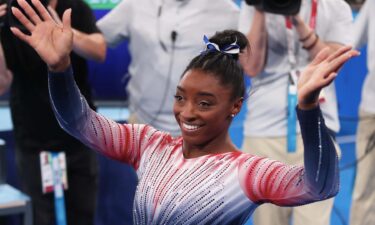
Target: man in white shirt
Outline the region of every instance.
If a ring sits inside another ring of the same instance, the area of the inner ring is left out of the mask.
[[[246,73],[251,76],[252,87],[251,94],[248,100],[248,112],[245,120],[243,150],[255,154],[275,159],[290,164],[303,164],[303,148],[298,128],[293,120],[290,127],[296,130],[294,134],[289,132],[289,116],[295,111],[295,104],[288,105],[296,95],[293,91],[297,82],[296,76],[290,76],[290,74],[298,74],[321,49],[328,47],[333,51],[344,44],[350,44],[351,38],[348,32],[351,26],[352,20],[351,8],[342,0],[302,0],[300,9],[298,14],[288,19],[283,15],[267,13],[250,5],[243,4],[241,9],[239,29],[248,36],[251,46],[251,52],[244,54],[241,61]],[[292,216],[295,225],[329,225],[330,215],[333,204],[333,198],[325,201],[301,207],[289,208],[283,208],[267,204],[258,208],[253,216],[255,225],[289,225]],[[324,89],[320,104],[327,126],[333,135],[339,131],[339,124],[334,83]]]
[[[375,2],[371,0],[366,0],[354,22],[354,47],[360,48],[367,44],[367,67],[368,71],[367,76],[363,85],[361,102],[359,109],[359,121],[357,131],[356,149],[357,159],[363,158],[357,165],[355,184],[352,196],[352,203],[350,219],[350,225],[371,225],[375,224],[375,171],[374,167],[375,159],[375,62],[374,64],[375,56],[375,19],[372,13],[375,11]]]

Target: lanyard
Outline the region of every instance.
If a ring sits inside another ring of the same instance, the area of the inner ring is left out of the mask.
[[[63,171],[60,164],[61,164],[61,159],[60,154],[63,154],[64,164],[65,162],[65,154],[63,153],[59,153],[53,152],[51,153],[52,157],[52,165],[54,184],[54,196],[55,210],[55,214],[56,224],[59,225],[67,225],[65,206],[64,194],[63,179]]]
[[[292,21],[291,16],[286,16],[285,19],[286,32],[287,36],[288,58],[291,68],[289,75],[288,89],[287,96],[287,105],[288,103],[287,112],[287,149],[290,154],[296,151],[296,142],[297,142],[296,138],[297,130],[296,132],[297,121],[297,117],[296,113],[295,108],[297,104],[297,83],[299,75],[299,71],[297,69],[297,58],[295,52],[293,25]],[[318,0],[311,0],[311,13],[309,23],[310,28],[314,30],[316,26],[317,6]]]
[[[65,152],[52,152],[42,151],[40,154],[40,161],[41,173],[42,181],[43,193],[48,193],[52,191],[54,192],[55,219],[57,225],[67,225],[66,216],[64,195],[64,188],[66,189],[68,185],[67,182],[66,161]]]
[[[316,26],[316,22],[317,10],[318,0],[312,0],[312,4],[311,11],[310,21],[309,24],[311,29],[315,30]]]

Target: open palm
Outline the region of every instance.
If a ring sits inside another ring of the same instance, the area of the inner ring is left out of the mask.
[[[352,57],[359,55],[358,51],[354,50],[349,46],[345,46],[340,48],[330,55],[328,48],[323,49],[305,69],[304,69],[298,82],[298,103],[300,107],[304,108],[305,105],[308,108],[318,104],[318,99],[321,89],[327,86],[334,80],[337,75],[338,70],[340,69],[342,65]]]
[[[60,68],[62,64],[70,63],[69,55],[72,50],[73,36],[70,19],[71,13],[71,9],[69,9],[64,12],[62,24],[56,22],[51,16],[39,0],[31,0],[38,12],[39,16],[25,0],[18,0],[19,4],[25,12],[25,15],[18,9],[14,7],[12,9],[13,14],[20,22],[32,35],[25,34],[15,27],[11,28],[12,32],[19,38],[27,43],[36,50],[39,55],[47,64],[52,69]]]

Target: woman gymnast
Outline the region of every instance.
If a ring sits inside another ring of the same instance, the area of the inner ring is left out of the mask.
[[[131,165],[136,171],[139,179],[133,207],[134,224],[244,224],[258,205],[265,203],[271,203],[283,206],[295,206],[323,200],[336,195],[339,189],[338,158],[319,108],[318,97],[321,89],[333,81],[339,68],[348,60],[359,53],[346,46],[329,55],[327,49],[320,52],[302,73],[298,85],[298,101],[297,112],[305,149],[304,166],[290,166],[274,160],[240,152],[231,141],[228,132],[232,119],[240,110],[244,100],[245,88],[242,69],[238,61],[242,51],[249,48],[246,37],[237,31],[223,31],[206,40],[207,49],[192,60],[182,75],[175,94],[174,111],[176,120],[180,127],[182,135],[175,138],[146,124],[119,124],[91,110],[75,84],[69,56],[72,49],[73,33],[70,24],[71,10],[67,10],[64,14],[62,23],[56,22],[38,0],[31,1],[37,9],[38,14],[23,0],[18,0],[25,13],[16,8],[12,8],[13,15],[29,30],[30,34],[22,33],[18,28],[12,28],[13,33],[33,47],[48,66],[50,95],[56,117],[63,129],[90,147],[109,157]]]

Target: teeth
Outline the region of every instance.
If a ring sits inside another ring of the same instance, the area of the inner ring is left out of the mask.
[[[183,123],[183,127],[188,130],[196,130],[201,126],[195,125],[190,125]]]

